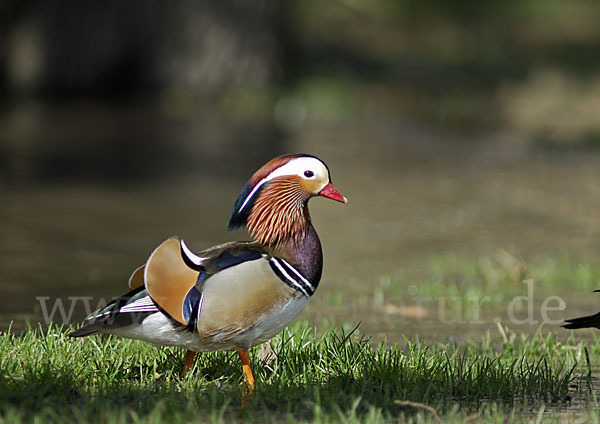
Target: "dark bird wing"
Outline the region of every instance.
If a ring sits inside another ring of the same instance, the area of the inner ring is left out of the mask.
[[[576,318],[565,320],[566,323],[561,327],[568,329],[592,328],[596,328],[600,329],[600,313],[598,313],[593,315]]]
[[[566,323],[561,327],[568,329],[593,328],[597,328],[600,329],[600,313],[597,314],[565,320]],[[600,292],[600,288],[599,290],[594,290],[594,292]]]

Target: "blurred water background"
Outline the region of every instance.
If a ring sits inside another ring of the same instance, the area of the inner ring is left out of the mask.
[[[350,201],[346,207],[319,199],[311,201],[311,214],[325,248],[325,271],[319,290],[302,316],[322,326],[361,323],[360,332],[400,343],[404,336],[443,341],[496,330],[498,320],[529,333],[538,329],[540,302],[557,293],[567,306],[552,313],[555,320],[599,309],[590,292],[596,281],[578,288],[565,273],[562,285],[545,286],[543,277],[535,282],[535,323],[510,323],[506,319],[509,296],[462,315],[467,304],[442,311],[431,288],[446,284],[456,287],[458,302],[472,289],[490,297],[510,283],[520,295],[528,296],[523,269],[531,262],[552,264],[600,264],[600,185],[600,3],[593,1],[510,0],[501,2],[422,0],[252,1],[67,1],[1,0],[0,9],[0,330],[42,323],[55,304],[63,301],[70,323],[85,317],[84,298],[93,306],[125,291],[128,274],[146,259],[158,242],[176,233],[198,250],[223,241],[248,237],[243,233],[226,233],[226,224],[233,203],[248,177],[265,161],[281,153],[308,152],[327,161],[335,184]],[[473,275],[463,272],[471,266],[479,267]],[[53,320],[63,321],[57,308]]]

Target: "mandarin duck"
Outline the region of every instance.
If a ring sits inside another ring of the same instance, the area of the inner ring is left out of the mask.
[[[600,313],[596,314],[577,318],[569,319],[565,320],[565,324],[561,327],[568,329],[594,328],[600,329]],[[600,290],[596,290],[593,292],[600,292]]]
[[[255,385],[247,351],[252,347],[267,341],[284,329],[303,309],[317,288],[322,274],[322,253],[320,241],[310,219],[307,203],[311,197],[320,196],[346,203],[347,201],[332,184],[328,167],[317,157],[305,154],[277,156],[257,170],[243,188],[235,203],[229,222],[229,231],[245,226],[254,240],[225,243],[194,254],[179,237],[170,237],[155,249],[145,264],[135,270],[129,280],[130,291],[88,317],[84,326],[68,335],[72,337],[82,337],[97,333],[104,333],[146,341],[156,345],[180,346],[187,350],[183,374],[191,368],[195,353],[222,350],[238,350],[247,386],[252,390]]]

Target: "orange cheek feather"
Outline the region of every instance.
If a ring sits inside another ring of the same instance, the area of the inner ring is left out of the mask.
[[[301,179],[300,181],[300,185],[303,191],[309,196],[311,196],[315,194],[319,189],[322,185],[322,183],[316,180],[309,180]]]

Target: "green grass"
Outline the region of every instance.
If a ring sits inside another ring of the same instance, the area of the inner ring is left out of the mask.
[[[325,300],[329,306],[338,307],[351,303],[372,304],[377,308],[389,303],[398,303],[404,305],[431,305],[431,301],[439,301],[446,304],[458,303],[464,306],[465,319],[474,319],[473,314],[493,312],[499,309],[505,309],[508,303],[517,296],[528,296],[528,287],[524,282],[530,280],[534,290],[533,298],[538,303],[550,296],[567,296],[573,293],[574,286],[581,295],[581,299],[588,297],[594,302],[599,295],[593,295],[593,291],[600,288],[600,263],[579,262],[564,258],[547,258],[536,260],[527,260],[514,256],[503,250],[498,250],[495,254],[481,257],[468,257],[449,254],[434,256],[414,266],[423,270],[417,279],[402,273],[380,276],[369,284],[353,284],[343,290],[336,291]],[[477,305],[485,299],[481,308]],[[430,299],[429,304],[423,299]]]
[[[253,398],[244,410],[240,411],[242,374],[237,355],[231,351],[198,355],[192,373],[180,380],[183,354],[179,349],[152,346],[142,342],[108,337],[93,336],[83,339],[69,339],[64,328],[30,329],[20,335],[0,334],[0,422],[184,422],[277,421],[300,422],[372,422],[393,421],[434,422],[439,419],[460,422],[468,417],[486,421],[524,421],[569,407],[571,398],[586,405],[581,411],[588,419],[596,419],[597,408],[585,354],[600,355],[600,340],[579,344],[572,338],[563,343],[550,334],[530,337],[508,334],[507,339],[487,337],[459,345],[443,344],[426,345],[418,341],[407,341],[401,346],[375,345],[351,332],[335,331],[319,335],[306,323],[300,322],[271,341],[273,356],[259,358],[257,348],[250,353],[257,384]]]

